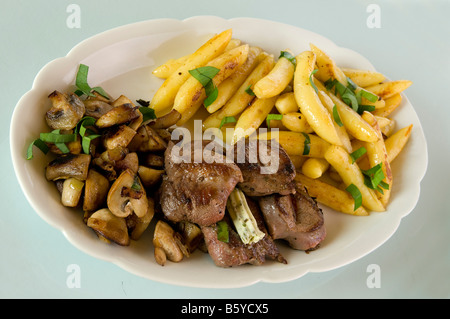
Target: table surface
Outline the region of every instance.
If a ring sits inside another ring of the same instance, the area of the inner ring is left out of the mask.
[[[1,79],[4,102],[0,109],[0,144],[4,151],[0,159],[1,173],[0,257],[0,297],[7,298],[297,298],[448,298],[450,294],[448,273],[450,269],[448,191],[450,184],[448,165],[450,158],[450,126],[447,121],[450,117],[450,109],[445,84],[450,73],[449,13],[450,4],[449,0],[395,1],[310,1],[286,0],[279,2],[263,0],[238,0],[216,1],[207,0],[123,1],[87,0],[2,1],[0,43]],[[239,289],[212,289],[181,287],[154,282],[128,273],[114,265],[94,258],[73,247],[61,233],[40,219],[27,202],[15,177],[9,150],[9,130],[12,113],[20,97],[30,89],[35,76],[46,63],[64,55],[79,42],[100,32],[126,24],[150,19],[165,18],[183,19],[200,15],[212,15],[225,18],[250,17],[272,20],[297,26],[323,35],[341,46],[357,51],[369,59],[378,70],[397,79],[410,79],[415,83],[406,92],[419,117],[427,138],[429,162],[427,173],[421,184],[421,195],[416,207],[402,222],[395,234],[383,245],[364,257],[348,265],[328,272],[308,274],[294,281],[278,284],[260,283]],[[80,267],[82,275],[79,288],[68,285],[68,266],[74,264]],[[80,28],[69,28],[67,21],[71,11],[69,5],[74,3],[80,7]],[[368,283],[371,265],[377,265],[380,272],[380,285],[372,288]],[[379,11],[379,20],[370,19],[374,3]]]

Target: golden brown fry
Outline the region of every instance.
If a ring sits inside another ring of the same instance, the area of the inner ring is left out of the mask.
[[[184,64],[168,77],[157,91],[151,100],[150,107],[154,109],[158,117],[169,108],[171,108],[178,90],[189,77],[189,70],[195,69],[199,67],[203,66],[211,60],[223,53],[231,39],[232,34],[232,30],[228,29],[210,39],[198,49],[186,60]]]
[[[385,208],[377,197],[374,191],[366,186],[364,181],[364,177],[360,169],[357,164],[353,162],[350,156],[345,149],[339,146],[331,145],[324,154],[324,158],[334,167],[341,177],[347,188],[351,184],[353,184],[358,188],[362,195],[362,200],[363,206],[370,210],[380,212],[385,211]]]
[[[314,52],[309,51],[305,51],[296,56],[297,64],[294,77],[294,94],[301,113],[305,116],[309,124],[316,134],[331,144],[338,145],[342,145],[342,142],[334,126],[332,117],[326,108],[324,107],[310,82],[310,77],[314,69],[316,60]]]
[[[207,117],[203,123],[203,129],[215,127],[219,127],[223,118],[232,116],[236,116],[242,112],[251,102],[255,97],[247,92],[247,89],[252,87],[256,82],[270,72],[274,64],[274,59],[272,55],[268,55],[259,63],[235,93],[225,105],[217,111]]]
[[[371,168],[381,163],[381,167],[385,177],[383,180],[388,186],[388,189],[383,189],[381,193],[377,191],[377,195],[383,205],[386,207],[389,201],[393,183],[393,177],[389,160],[381,130],[378,125],[378,123],[374,115],[368,112],[364,112],[362,116],[364,120],[365,120],[378,132],[379,138],[376,142],[370,143],[366,142],[365,147],[367,151],[367,156]]]
[[[391,164],[393,161],[404,148],[404,147],[407,143],[411,135],[413,124],[412,124],[408,126],[400,129],[385,140],[385,144],[388,155],[388,160]]]
[[[339,212],[340,212],[352,215],[363,216],[368,216],[369,214],[366,209],[362,205],[354,211],[354,200],[351,195],[347,192],[336,187],[328,183],[326,183],[318,179],[313,179],[306,176],[300,173],[297,173],[295,180],[299,182],[306,187],[308,192],[310,196],[314,197],[318,202],[327,206]]]
[[[232,75],[219,84],[218,89],[218,95],[216,99],[212,104],[208,106],[207,110],[209,113],[213,113],[220,109],[229,100],[255,68],[262,60],[266,55],[259,47],[250,47],[248,54],[247,59]]]
[[[191,76],[186,81],[179,89],[174,100],[173,110],[175,110],[181,114],[181,118],[176,124],[180,126],[187,122],[195,113],[203,103],[206,97],[205,89],[200,82],[196,78]],[[243,45],[226,52],[214,59],[208,62],[207,65],[219,69],[219,72],[213,77],[212,81],[214,86],[218,86],[221,82],[227,78],[243,64],[247,58],[249,47],[248,45]]]
[[[341,68],[341,69],[347,77],[351,79],[356,85],[364,88],[365,87],[377,84],[385,80],[385,76],[382,74],[378,72],[366,70],[362,70],[349,68]]]
[[[370,86],[365,88],[367,90],[377,95],[383,99],[386,99],[391,97],[406,90],[412,83],[412,81],[406,80],[397,80],[395,81],[390,81]]]

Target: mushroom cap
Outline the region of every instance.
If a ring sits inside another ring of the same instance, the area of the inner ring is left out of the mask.
[[[88,218],[87,222],[87,226],[91,228],[98,233],[107,239],[112,241],[118,244],[123,246],[127,246],[130,244],[130,240],[126,223],[125,219],[118,217],[111,213],[110,209],[104,208],[95,212]]]
[[[112,185],[108,193],[107,200],[107,206],[114,215],[118,217],[126,217],[133,213],[134,213],[139,217],[144,217],[148,210],[148,201],[145,190],[137,174],[127,168],[119,176]]]
[[[85,113],[85,106],[82,100],[75,94],[63,94],[56,90],[48,96],[52,103],[52,107],[46,112],[45,118],[47,123],[52,129],[56,129],[69,130],[74,128],[81,119]]]

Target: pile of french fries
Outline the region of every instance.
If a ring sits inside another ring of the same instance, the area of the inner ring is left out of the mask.
[[[386,211],[394,184],[391,163],[404,148],[411,134],[413,124],[397,129],[395,120],[391,116],[392,112],[402,104],[402,92],[413,83],[407,80],[388,81],[382,73],[356,69],[340,68],[331,57],[314,45],[310,44],[310,50],[294,54],[286,48],[278,58],[262,49],[232,37],[232,30],[228,29],[214,36],[191,54],[168,61],[154,70],[152,74],[165,80],[149,104],[159,116],[176,109],[182,116],[176,125],[182,126],[197,113],[206,97],[204,88],[200,82],[190,75],[189,71],[204,66],[212,66],[220,70],[212,80],[213,84],[218,90],[217,98],[206,109],[209,114],[203,121],[203,129],[220,129],[226,142],[233,144],[242,138],[255,136],[260,139],[276,139],[289,155],[297,169],[297,179],[317,201],[339,212],[366,217],[371,212]],[[327,88],[326,83],[330,80],[336,80],[347,88],[351,84],[354,92],[365,91],[377,96],[376,101],[370,101],[362,97],[362,104],[371,106],[370,111],[357,112],[334,90]],[[383,184],[388,186],[381,191],[366,186],[362,172],[380,164],[384,175]],[[357,187],[362,198],[362,204],[356,207],[355,198],[347,189],[352,184]],[[350,155],[363,147],[366,152],[356,160]],[[260,127],[279,128],[276,133],[269,131],[257,134]]]

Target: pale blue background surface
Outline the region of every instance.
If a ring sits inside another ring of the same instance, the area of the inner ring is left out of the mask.
[[[1,209],[0,220],[0,298],[9,298],[448,298],[450,294],[449,206],[450,182],[449,164],[450,160],[450,112],[448,83],[450,71],[450,24],[448,20],[450,0],[398,1],[369,1],[229,0],[223,1],[207,0],[141,0],[115,1],[57,0],[45,1],[1,0],[0,23],[0,70],[2,97],[0,111],[0,144],[2,152],[0,178]],[[262,283],[239,289],[207,289],[180,287],[153,282],[130,274],[115,266],[88,256],[71,245],[62,234],[41,220],[26,201],[15,177],[9,151],[9,128],[12,112],[20,97],[30,89],[35,75],[48,62],[64,55],[79,42],[100,32],[129,23],[156,18],[171,18],[182,19],[197,15],[216,15],[224,18],[251,17],[273,20],[301,27],[323,35],[339,45],[357,51],[369,59],[379,71],[397,79],[411,79],[414,83],[407,95],[419,116],[428,142],[429,162],[428,171],[422,183],[421,197],[414,211],[403,220],[397,232],[383,245],[371,253],[350,265],[326,273],[309,274],[295,281],[279,284]],[[381,6],[381,29],[369,29],[366,24],[367,15],[366,8],[371,2]],[[66,8],[71,2],[81,6],[81,29],[68,29]],[[77,263],[81,270],[81,287],[70,289],[66,284],[67,275],[66,266]],[[369,264],[378,264],[381,270],[381,287],[369,289],[366,284]]]

